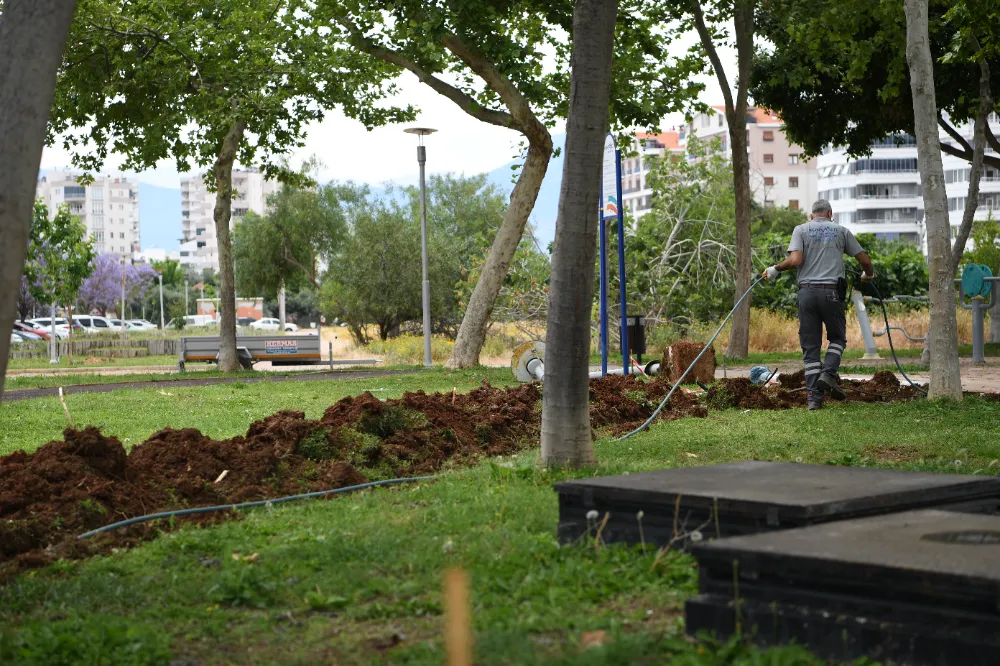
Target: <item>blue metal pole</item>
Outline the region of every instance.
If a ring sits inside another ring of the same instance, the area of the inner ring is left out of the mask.
[[[607,255],[606,241],[607,231],[604,216],[604,204],[602,191],[602,202],[599,220],[599,228],[600,238],[599,242],[600,268],[600,295],[599,300],[601,355],[602,376],[607,376],[608,356],[607,296],[608,292]]]
[[[621,346],[623,361],[623,374],[630,375],[630,350],[627,325],[627,300],[625,258],[624,208],[622,200],[621,152],[619,148],[616,152],[616,179],[618,235],[619,287],[621,318]]]

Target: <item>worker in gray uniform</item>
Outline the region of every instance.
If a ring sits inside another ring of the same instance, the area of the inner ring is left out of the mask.
[[[810,221],[795,227],[785,260],[764,270],[763,276],[768,280],[775,280],[781,272],[797,267],[799,334],[803,356],[809,410],[821,409],[826,392],[840,401],[846,396],[839,384],[839,368],[846,345],[846,319],[845,314],[846,284],[843,256],[847,254],[856,258],[863,269],[862,282],[874,278],[872,262],[851,232],[834,221],[830,202],[820,199],[813,204]],[[823,326],[825,325],[829,344],[822,364],[820,359]]]

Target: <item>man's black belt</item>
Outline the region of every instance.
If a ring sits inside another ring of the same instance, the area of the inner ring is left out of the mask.
[[[839,286],[835,283],[831,284],[825,283],[800,283],[799,286],[800,288],[823,289],[837,289]]]

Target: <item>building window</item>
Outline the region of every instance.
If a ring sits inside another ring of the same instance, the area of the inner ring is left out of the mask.
[[[708,127],[710,122],[710,117],[706,114],[702,116],[702,126],[704,127]]]
[[[722,127],[724,123],[724,119],[722,115],[723,114],[719,114],[718,119],[718,126],[721,127]]]
[[[198,241],[197,243],[197,247],[200,248],[201,248],[205,247],[207,243],[204,241]]]
[[[248,208],[233,208],[232,211],[232,217],[242,217],[246,215],[248,211]]]
[[[773,154],[764,154],[763,158],[763,162],[769,164],[774,162],[774,158]]]
[[[124,239],[125,235],[124,232],[120,232],[120,239]]]
[[[789,208],[794,210],[798,210],[799,208],[799,201],[797,200],[789,200],[788,207]]]
[[[104,217],[96,216],[91,219],[93,229],[103,229],[104,225]]]
[[[772,177],[765,177],[764,180],[764,185],[767,186],[773,186],[774,184],[774,178]]]
[[[84,198],[86,194],[85,188],[81,186],[67,186],[64,193],[66,199],[73,198]]]
[[[103,201],[103,196],[104,192],[103,188],[91,188],[91,199],[94,201]]]
[[[799,164],[799,155],[795,154],[792,154],[788,155],[788,164],[791,165],[795,165]]]
[[[774,132],[770,130],[764,130],[763,133],[763,141],[770,142],[774,141]]]
[[[789,187],[792,188],[798,188],[799,186],[799,178],[797,177],[790,177],[789,180]]]
[[[92,212],[95,214],[103,214],[104,211],[103,206],[103,202],[97,201],[92,202]]]
[[[98,243],[103,243],[104,239],[104,231],[93,231],[91,235],[94,241]]]

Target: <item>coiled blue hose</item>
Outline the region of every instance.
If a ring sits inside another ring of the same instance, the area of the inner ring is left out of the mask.
[[[76,539],[84,539],[103,533],[123,528],[132,525],[157,519],[229,510],[236,510],[282,503],[287,502],[355,491],[373,487],[430,480],[434,478],[433,476],[422,476],[420,477],[404,478],[376,481],[357,485],[278,498],[234,504],[191,508],[144,515],[107,525],[80,535]]]
[[[695,366],[719,335],[732,316],[753,289],[765,278],[762,276],[756,279],[739,299],[708,342],[704,346],[702,350],[679,378],[675,382],[673,386],[661,403],[649,418],[640,427],[613,441],[623,441],[646,429],[657,417],[662,410],[667,404],[670,398],[693,367]]]

